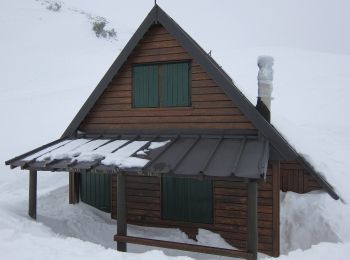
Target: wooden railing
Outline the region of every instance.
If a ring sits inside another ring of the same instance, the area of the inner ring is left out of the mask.
[[[159,247],[173,249],[200,253],[217,255],[247,259],[254,259],[254,254],[248,252],[230,249],[221,248],[206,246],[190,244],[183,243],[177,242],[172,242],[160,240],[144,238],[129,236],[115,235],[114,240],[118,242],[136,244],[148,246]]]

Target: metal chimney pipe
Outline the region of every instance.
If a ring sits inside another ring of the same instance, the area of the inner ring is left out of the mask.
[[[273,83],[273,70],[272,68],[274,61],[273,57],[269,56],[259,56],[258,59],[257,64],[259,68],[258,77],[257,76],[258,82],[258,98],[256,108],[265,118],[266,120],[270,122],[270,116],[272,95],[273,86],[272,81]]]

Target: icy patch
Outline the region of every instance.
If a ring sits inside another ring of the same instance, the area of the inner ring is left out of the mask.
[[[26,161],[30,161],[48,153],[49,153],[54,150],[72,141],[73,140],[65,140],[42,150],[29,156],[24,159]]]
[[[149,149],[156,149],[161,147],[165,145],[171,141],[169,140],[161,142],[152,142],[148,148]]]
[[[50,152],[41,156],[36,159],[38,161],[50,161],[56,159],[67,159],[71,157],[78,156],[80,153],[78,149],[81,146],[92,140],[88,139],[77,139],[53,150]]]
[[[141,150],[136,153],[136,155],[142,156],[146,156],[148,151],[150,150],[144,149],[146,150]]]
[[[116,150],[121,146],[125,144],[128,140],[115,140],[117,141],[109,142],[101,146],[96,149],[95,150],[82,153],[82,154],[74,159],[78,161],[78,162],[91,161],[104,158],[109,154]]]
[[[147,141],[135,141],[125,146],[113,153],[107,155],[105,159],[101,161],[102,164],[107,165],[116,165],[117,167],[124,168],[139,167],[143,167],[148,161],[149,160],[133,157],[130,156],[135,153],[145,145],[149,142]]]

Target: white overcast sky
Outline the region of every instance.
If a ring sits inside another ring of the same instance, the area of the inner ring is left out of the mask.
[[[343,54],[350,54],[350,0],[237,0],[157,0],[158,4],[198,41],[206,50],[213,49],[213,53],[219,49],[227,50],[231,48],[235,49],[257,47],[287,47]],[[122,1],[112,0],[103,1],[98,5],[93,0],[87,0],[90,4],[92,13],[107,16],[111,23],[115,24],[119,32],[132,34],[153,5],[154,0],[126,0]],[[110,3],[111,7],[107,15],[105,5]],[[82,0],[72,0],[72,4],[78,5]],[[121,25],[121,17],[124,18],[125,23]],[[112,23],[115,16],[116,22]],[[85,0],[84,6],[88,5]]]

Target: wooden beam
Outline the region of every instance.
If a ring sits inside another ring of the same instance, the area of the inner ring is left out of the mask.
[[[257,258],[258,246],[258,239],[257,218],[257,192],[258,194],[257,186],[257,182],[252,180],[248,182],[248,205],[247,209],[248,221],[248,229],[247,244],[247,248],[248,252],[252,253],[253,255],[252,259],[256,260]]]
[[[236,250],[221,248],[206,246],[199,245],[174,242],[165,241],[153,239],[135,237],[127,236],[115,235],[114,238],[115,241],[120,242],[136,244],[149,246],[166,248],[178,250],[196,252],[200,253],[218,255],[232,257],[249,259],[253,259],[253,254],[247,252]]]
[[[29,208],[28,212],[29,216],[33,219],[36,219],[36,215],[37,199],[37,171],[33,170],[30,170],[29,175]]]
[[[274,161],[272,162],[273,186],[273,214],[272,218],[273,224],[273,250],[272,255],[277,258],[280,254],[280,161]]]
[[[126,219],[127,215],[126,202],[126,187],[125,174],[121,172],[117,174],[117,235],[120,236],[126,236],[127,234],[127,224]],[[127,250],[127,246],[126,241],[118,241],[117,244],[117,250],[122,252],[126,252]]]
[[[71,171],[69,173],[69,204],[74,204],[79,203],[79,178],[80,173]]]

